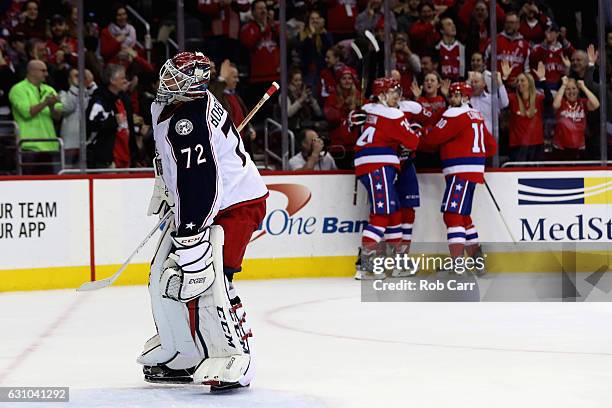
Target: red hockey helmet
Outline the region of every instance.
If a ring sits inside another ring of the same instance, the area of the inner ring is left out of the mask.
[[[156,101],[166,103],[171,103],[177,101],[188,101],[203,97],[206,93],[210,79],[211,71],[211,64],[209,59],[202,52],[181,52],[165,62],[160,71],[160,81],[156,97]]]
[[[462,96],[470,98],[472,96],[473,90],[471,86],[471,85],[466,82],[455,82],[450,85],[449,90],[449,94],[453,94],[460,93]]]
[[[400,85],[398,81],[392,78],[388,77],[377,78],[373,83],[372,88],[372,96],[377,97],[380,95],[392,90],[397,90],[401,97],[401,89]]]

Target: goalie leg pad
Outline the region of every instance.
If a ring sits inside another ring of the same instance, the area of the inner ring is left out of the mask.
[[[217,385],[225,383],[237,383],[241,385],[248,385],[252,380],[254,373],[254,366],[252,350],[252,333],[246,324],[246,316],[240,300],[236,294],[232,284],[227,279],[223,271],[223,229],[219,226],[212,226],[211,241],[213,248],[213,261],[215,273],[215,279],[210,290],[198,299],[197,310],[196,342],[201,352],[205,357],[194,373],[194,383],[198,384]]]
[[[143,351],[137,360],[138,363],[149,366],[154,366],[160,364],[170,364],[175,368],[186,368],[197,364],[202,358],[191,335],[188,310],[186,304],[162,297],[160,286],[160,278],[164,269],[163,265],[172,248],[170,233],[174,230],[173,222],[169,222],[165,227],[160,238],[155,255],[151,264],[149,279],[149,290],[154,321],[157,328],[158,334],[152,338],[146,343]],[[183,367],[175,365],[183,358],[190,360],[182,362]],[[177,354],[181,355],[180,359]]]

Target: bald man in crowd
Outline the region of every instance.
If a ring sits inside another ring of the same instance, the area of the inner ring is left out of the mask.
[[[27,71],[26,78],[13,86],[9,92],[9,98],[14,118],[19,127],[19,136],[21,140],[30,139],[46,139],[50,141],[34,141],[22,144],[23,151],[36,153],[22,156],[24,163],[31,162],[57,162],[59,147],[53,121],[61,118],[62,105],[56,91],[50,86],[44,83],[48,76],[47,65],[41,60],[30,60],[27,65]],[[25,164],[23,173],[36,174],[42,174],[56,172],[59,166],[29,166]]]

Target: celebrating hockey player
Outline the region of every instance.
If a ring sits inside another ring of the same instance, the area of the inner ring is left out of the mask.
[[[377,78],[373,84],[373,96],[376,101],[362,106],[367,116],[361,135],[357,140],[355,150],[355,174],[364,185],[368,194],[371,207],[368,226],[364,229],[362,237],[361,262],[356,274],[355,278],[360,279],[373,277],[381,279],[385,276],[381,271],[372,276],[374,258],[385,253],[384,241],[396,245],[400,243],[402,238],[401,221],[401,213],[399,209],[399,199],[395,183],[400,164],[398,153],[400,144],[410,151],[416,149],[419,140],[418,135],[413,132],[399,107],[401,88],[396,80],[389,78]]]
[[[207,89],[210,78],[210,60],[201,53],[181,52],[162,66],[156,99],[151,108],[154,136],[158,153],[156,185],[149,209],[150,215],[173,211],[173,216],[163,229],[151,267],[149,285],[153,316],[158,333],[146,343],[138,362],[144,365],[145,380],[153,382],[190,382],[211,385],[212,391],[249,385],[254,373],[251,332],[247,325],[242,304],[232,284],[233,274],[241,270],[241,265],[247,243],[265,215],[265,201],[268,191],[249,155],[245,151],[241,138],[228,113]]]
[[[439,145],[443,171],[446,181],[446,185],[441,208],[444,221],[447,227],[447,236],[450,253],[453,258],[463,257],[465,251],[469,257],[479,256],[481,252],[476,229],[471,218],[472,203],[476,185],[484,182],[484,171],[486,157],[494,154],[497,146],[495,140],[484,124],[484,119],[481,113],[471,108],[468,103],[472,93],[471,86],[464,82],[451,84],[449,95],[450,108],[446,110],[439,122],[425,138],[426,143],[430,145]],[[477,273],[484,273],[480,269]]]
[[[400,145],[400,171],[396,183],[396,187],[398,194],[401,217],[401,225],[402,237],[400,245],[395,246],[395,253],[406,254],[408,253],[412,239],[412,233],[415,217],[415,208],[420,207],[420,200],[418,180],[414,163],[415,152],[410,150],[403,145]],[[398,107],[404,114],[405,119],[408,121],[410,128],[419,138],[425,125],[431,121],[432,114],[429,110],[417,102],[406,100],[401,100]],[[417,270],[412,266],[407,270],[395,269],[392,276],[399,277],[409,276],[416,274]]]

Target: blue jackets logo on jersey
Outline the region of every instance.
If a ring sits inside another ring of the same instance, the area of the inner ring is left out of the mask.
[[[182,119],[176,122],[175,129],[176,133],[180,135],[187,135],[192,132],[193,128],[193,126],[192,122],[187,119]]]

